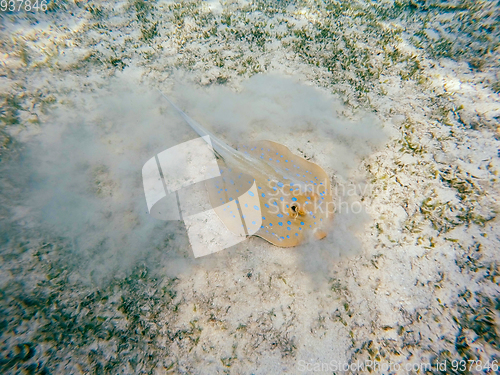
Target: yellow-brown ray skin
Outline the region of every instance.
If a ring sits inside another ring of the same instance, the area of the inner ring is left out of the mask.
[[[206,181],[206,185],[211,205],[215,208],[237,199],[240,195],[245,193],[253,183],[254,179],[258,187],[261,213],[263,219],[262,226],[254,235],[262,238],[276,246],[283,247],[291,247],[299,245],[308,237],[308,232],[314,232],[310,235],[322,239],[322,233],[333,218],[332,201],[330,190],[330,182],[328,176],[320,166],[294,154],[286,146],[270,141],[260,141],[240,147],[239,151],[253,157],[244,164],[231,162],[232,160],[218,160],[222,173],[219,178]],[[226,214],[219,217],[228,229],[234,232],[236,219]],[[311,209],[314,205],[322,203],[323,211]],[[292,211],[292,205],[296,206],[297,212]]]
[[[333,217],[333,203],[328,175],[320,166],[292,153],[286,146],[270,141],[258,141],[241,148],[240,151],[246,151],[272,167],[263,172],[259,170],[250,172],[257,182],[263,217],[263,227],[254,235],[262,238],[279,247],[291,247],[299,245],[308,237],[307,233],[316,231],[315,237],[322,237],[320,232],[325,231]],[[282,173],[269,171],[276,167],[283,168],[291,167],[286,171],[288,178],[285,182]],[[301,184],[306,184],[313,191],[303,191],[296,188]],[[300,212],[296,216],[291,210],[292,204],[296,204]],[[323,212],[317,209],[311,210],[315,203],[322,208]],[[278,183],[282,181],[283,185],[279,187]],[[279,213],[283,217],[278,217]]]
[[[307,237],[307,233],[312,232],[312,236],[318,239],[324,238],[328,225],[333,218],[332,213],[325,210],[322,213],[314,209],[314,201],[321,198],[309,192],[297,192],[292,196],[283,195],[284,201],[279,200],[277,206],[273,209],[265,207],[261,201],[263,215],[268,219],[263,221],[263,228],[253,235],[260,237],[277,246],[282,247],[291,247],[296,246],[303,242]],[[324,201],[332,201],[332,196],[324,194]],[[284,185],[282,189],[290,189],[291,185]],[[284,216],[281,218],[277,217],[278,213]],[[284,225],[275,225],[280,222]],[[291,199],[296,197],[296,201]],[[295,210],[291,208],[295,206]],[[269,226],[271,222],[273,226]],[[299,234],[296,237],[295,233]]]

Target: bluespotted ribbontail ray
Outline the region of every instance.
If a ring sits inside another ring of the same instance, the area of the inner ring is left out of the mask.
[[[234,149],[220,140],[192,119],[160,91],[161,95],[173,106],[200,137],[209,136],[220,167],[221,176],[205,181],[211,205],[225,226],[234,233],[238,233],[240,221],[236,219],[236,212],[226,212],[225,205],[235,200],[237,204],[247,204],[238,201],[238,197],[249,189],[255,181],[261,207],[254,206],[262,216],[260,227],[251,228],[259,225],[256,221],[246,222],[249,233],[262,238],[279,247],[292,247],[301,244],[311,232],[317,240],[326,237],[326,230],[333,217],[333,205],[330,182],[327,174],[320,166],[292,153],[286,146],[267,140],[252,142]]]

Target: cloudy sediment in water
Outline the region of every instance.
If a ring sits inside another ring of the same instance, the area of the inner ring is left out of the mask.
[[[0,213],[1,373],[257,373],[302,373],[319,370],[340,373],[446,373],[463,370],[463,361],[478,360],[473,371],[493,370],[499,355],[499,268],[498,187],[500,132],[499,10],[495,2],[441,1],[351,2],[229,1],[119,1],[49,1],[43,10],[1,12]],[[219,253],[194,260],[183,223],[158,221],[148,215],[141,177],[142,165],[157,153],[197,136],[155,89],[163,90],[188,114],[231,146],[266,139],[286,145],[291,151],[321,166],[330,177],[338,211],[326,239],[283,250],[254,237]]]

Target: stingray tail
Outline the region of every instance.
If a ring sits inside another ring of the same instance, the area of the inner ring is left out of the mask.
[[[177,110],[180,115],[200,137],[209,136],[211,141],[213,150],[217,155],[223,159],[225,159],[230,156],[234,156],[236,154],[236,150],[229,146],[225,143],[216,137],[211,133],[190,117],[184,112],[172,101],[164,94],[158,89],[159,93]]]

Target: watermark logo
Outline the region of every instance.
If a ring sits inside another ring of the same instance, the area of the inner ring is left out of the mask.
[[[334,185],[332,190],[330,187],[329,180],[325,179],[306,182],[297,182],[283,183],[274,179],[269,179],[267,183],[268,187],[264,202],[269,206],[269,212],[273,214],[278,214],[284,212],[288,212],[293,216],[300,211],[303,214],[308,213],[312,215],[320,215],[328,218],[340,214],[361,214],[365,209],[360,197],[372,195],[371,186],[367,184],[344,183],[340,182]],[[296,211],[292,210],[296,205]]]
[[[412,372],[421,373],[426,373],[434,370],[446,373],[448,363],[446,361],[433,363],[427,362],[418,363],[416,362],[398,363],[390,362],[382,362],[369,360],[352,362],[345,362],[336,360],[332,360],[329,362],[310,362],[303,360],[298,360],[298,370],[302,373],[312,373],[317,372],[321,373],[344,372],[352,372],[354,373],[367,372],[365,371],[385,374],[388,373],[395,373],[403,371],[406,373]],[[456,370],[457,365],[452,368]]]
[[[210,204],[207,192],[202,183],[207,180],[220,178],[221,174],[217,163],[209,136],[204,136],[172,147],[158,154],[147,161],[142,168],[143,184],[148,211],[152,217],[162,220],[183,220],[186,226],[189,240],[195,257],[200,257],[217,252],[243,241],[246,237],[255,233],[260,227],[262,221],[256,183],[250,184],[250,188],[234,200],[216,207]]]

